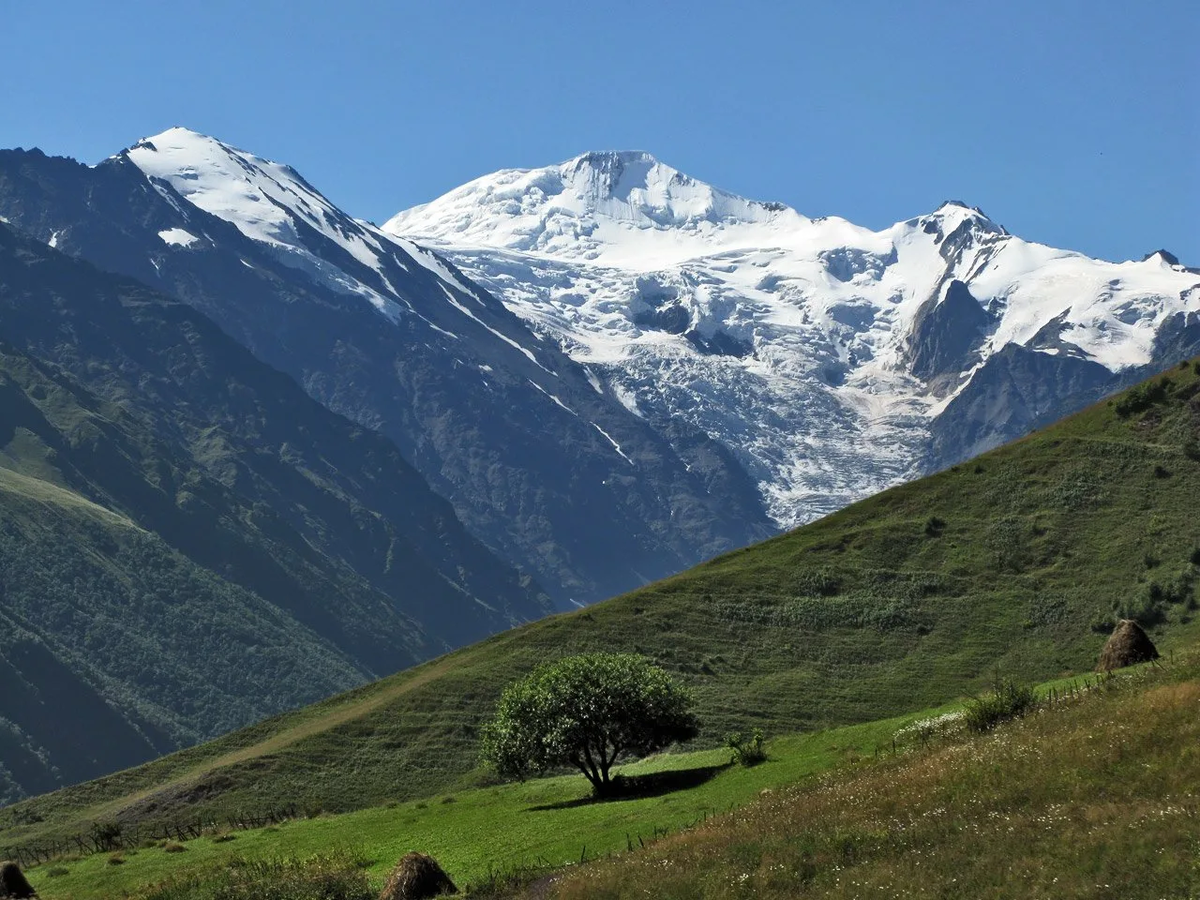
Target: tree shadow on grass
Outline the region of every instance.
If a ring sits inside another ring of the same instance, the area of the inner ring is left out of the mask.
[[[655,797],[702,785],[733,765],[731,761],[716,765],[627,776],[623,775],[616,776],[608,793],[602,796],[591,795],[571,800],[529,807],[528,812],[568,809],[598,803]]]

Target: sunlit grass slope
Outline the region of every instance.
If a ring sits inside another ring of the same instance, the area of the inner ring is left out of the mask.
[[[89,900],[114,896],[234,858],[265,859],[283,855],[304,858],[331,851],[351,851],[368,862],[368,873],[378,888],[390,867],[406,852],[416,849],[433,854],[457,883],[464,886],[479,882],[490,872],[529,866],[558,866],[652,842],[656,834],[675,831],[756,799],[764,788],[775,788],[857,760],[874,758],[875,749],[889,746],[894,731],[912,716],[805,735],[781,737],[769,743],[769,761],[753,768],[728,765],[731,755],[725,748],[668,754],[621,768],[624,775],[670,774],[670,784],[641,798],[601,803],[585,803],[590,788],[581,775],[571,775],[474,789],[344,814],[288,822],[278,827],[235,832],[233,840],[217,840],[207,836],[184,842],[183,852],[167,853],[161,844],[119,854],[124,863],[112,866],[107,853],[56,863],[67,874],[50,876],[52,864],[28,872],[44,897]]]
[[[685,833],[670,836],[646,851],[571,871],[548,896],[602,900],[644,896],[647,884],[661,900],[719,898],[873,897],[1112,898],[1196,897],[1200,890],[1200,666],[1195,655],[1180,663],[1122,674],[1105,689],[1068,705],[1055,705],[987,735],[961,739],[800,786]]]

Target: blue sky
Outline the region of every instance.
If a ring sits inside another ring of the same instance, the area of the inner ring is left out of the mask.
[[[292,165],[348,212],[378,221],[497,168],[542,166],[594,149],[643,149],[699,179],[755,199],[784,201],[807,215],[839,215],[875,228],[934,209],[942,199],[962,199],[1024,237],[1113,259],[1136,257],[1161,246],[1200,266],[1200,4],[1193,2],[817,3],[483,2],[308,2],[207,0],[194,4],[7,0],[0,40],[0,146],[33,146],[93,163],[142,137],[179,123]]]

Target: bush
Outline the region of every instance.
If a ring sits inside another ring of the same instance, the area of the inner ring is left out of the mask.
[[[1024,716],[1038,705],[1033,686],[1022,684],[1011,678],[1001,678],[997,675],[992,693],[968,702],[966,707],[965,722],[968,728],[979,733],[990,731],[1002,722]]]
[[[740,732],[732,732],[726,735],[726,746],[733,751],[733,761],[747,767],[756,765],[766,760],[767,756],[764,744],[764,735],[761,729],[755,728],[748,738]]]
[[[178,853],[185,852],[187,848],[180,843],[170,842],[163,847],[164,852],[169,853]]]
[[[927,519],[924,529],[924,533],[930,537],[937,537],[941,535],[946,525],[944,520],[936,516],[932,516]]]
[[[1134,387],[1115,403],[1115,410],[1117,415],[1123,418],[1145,410],[1158,403],[1165,401],[1171,382],[1165,377],[1149,385]]]

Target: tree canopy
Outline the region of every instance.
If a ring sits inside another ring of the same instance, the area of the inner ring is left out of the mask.
[[[635,654],[595,653],[568,657],[540,667],[525,678],[509,686],[502,695],[494,719],[484,728],[482,755],[502,776],[522,779],[556,768],[573,765],[587,777],[597,795],[610,792],[612,767],[620,756],[643,756],[677,742],[689,740],[697,734],[697,722],[691,711],[691,693],[648,659]]]

